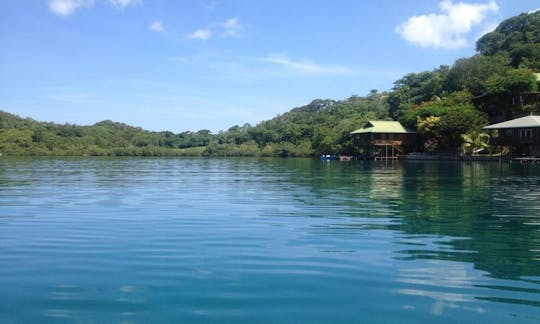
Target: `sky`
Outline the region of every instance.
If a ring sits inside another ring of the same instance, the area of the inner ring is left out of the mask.
[[[90,125],[103,120],[112,120],[154,131],[167,130],[177,132],[208,129],[215,133],[235,125],[256,124],[308,103],[317,98],[341,100],[354,95],[366,95],[373,89],[390,91],[394,82],[408,73],[434,69],[442,65],[452,65],[455,59],[475,55],[475,39],[492,30],[504,19],[540,8],[539,0],[406,0],[256,0],[0,0],[0,110],[41,121]]]

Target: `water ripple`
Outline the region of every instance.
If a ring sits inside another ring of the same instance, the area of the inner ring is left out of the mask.
[[[310,159],[10,159],[0,160],[0,300],[0,322],[245,322],[450,322],[536,322],[540,316],[540,234],[538,230],[540,170],[529,166],[479,164],[411,163],[323,163]]]

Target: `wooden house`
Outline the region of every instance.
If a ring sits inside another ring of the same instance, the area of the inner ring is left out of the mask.
[[[484,130],[497,130],[497,136],[492,136],[494,143],[498,145],[507,146],[511,146],[511,152],[517,153],[519,156],[540,157],[540,116],[527,116],[525,117],[519,118],[491,125],[484,127]]]
[[[398,121],[368,121],[363,127],[350,133],[354,136],[354,143],[365,150],[374,154],[376,158],[396,158],[400,154],[407,153],[413,149],[415,140],[415,132],[405,129]]]
[[[523,116],[531,112],[536,113],[540,113],[540,92],[527,92],[529,93],[511,94],[486,94],[473,98],[473,102],[478,109],[486,113],[490,121],[495,122],[501,122],[509,119]],[[525,110],[524,107],[528,107],[528,110]]]
[[[491,122],[502,122],[511,119],[525,116],[531,113],[536,114],[540,114],[540,91],[537,92],[505,93],[483,94],[472,99],[475,106],[480,110],[486,113]],[[540,89],[540,73],[535,73],[536,78],[539,89]]]

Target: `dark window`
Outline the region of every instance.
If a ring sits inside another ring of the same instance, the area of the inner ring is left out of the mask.
[[[531,129],[520,129],[519,133],[520,135],[520,142],[523,143],[531,143],[533,138],[533,130]]]

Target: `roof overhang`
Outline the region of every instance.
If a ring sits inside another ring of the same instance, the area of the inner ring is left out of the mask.
[[[415,133],[403,127],[400,122],[394,121],[368,121],[363,128],[352,131],[350,134],[365,134],[369,133],[390,134],[410,134]]]
[[[528,116],[519,118],[495,124],[490,125],[482,128],[486,130],[503,129],[527,128],[535,128],[540,127],[540,116]]]

